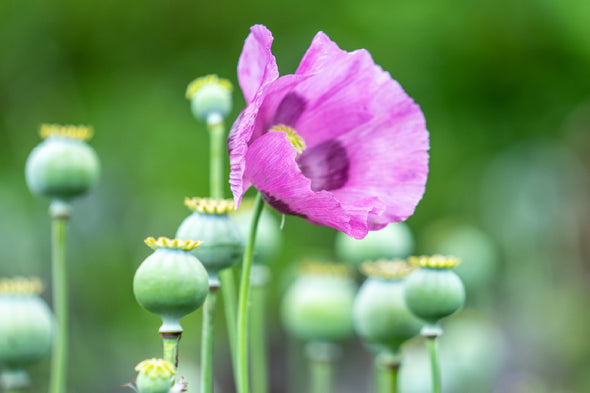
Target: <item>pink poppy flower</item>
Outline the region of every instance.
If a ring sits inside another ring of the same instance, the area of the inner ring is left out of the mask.
[[[238,77],[247,105],[233,125],[228,140],[231,168],[230,183],[236,205],[250,186],[255,186],[268,204],[280,212],[301,217],[314,224],[329,226],[358,239],[365,237],[369,230],[381,229],[389,223],[404,220],[412,215],[424,192],[428,171],[429,136],[422,111],[389,74],[376,65],[368,51],[362,49],[351,52],[342,50],[322,32],[317,33],[294,74],[279,76],[276,60],[271,51],[272,33],[263,25],[255,25],[247,38],[238,63]]]

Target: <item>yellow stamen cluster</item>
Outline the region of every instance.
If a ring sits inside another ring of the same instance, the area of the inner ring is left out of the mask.
[[[32,278],[16,277],[12,279],[0,278],[0,294],[27,295],[38,295],[42,292],[43,286],[41,280],[37,278]]]
[[[93,128],[89,126],[82,126],[66,125],[64,126],[56,124],[41,124],[39,131],[39,135],[44,139],[53,136],[55,136],[76,139],[87,141],[87,140],[91,139],[94,134]]]
[[[203,243],[200,241],[182,240],[176,239],[172,239],[165,237],[159,237],[157,240],[153,237],[147,237],[144,241],[149,247],[155,250],[158,249],[175,249],[187,251],[190,251],[200,246]]]
[[[360,270],[365,276],[372,277],[376,277],[391,280],[398,280],[404,278],[417,268],[417,267],[404,260],[388,260],[382,259],[373,262],[369,261],[365,262],[361,265]]]
[[[283,132],[287,134],[287,139],[296,149],[298,154],[301,154],[304,149],[306,148],[306,144],[302,137],[292,128],[283,124],[279,124],[272,127],[268,132]]]
[[[148,359],[141,362],[135,367],[135,370],[140,373],[146,375],[151,378],[168,378],[172,376],[176,373],[175,367],[169,362],[165,360],[161,359],[151,358],[153,359]]]
[[[440,269],[446,269],[456,267],[461,261],[457,258],[452,256],[435,255],[431,256],[421,256],[417,257],[415,256],[408,258],[408,262],[415,266],[420,267]]]
[[[234,204],[233,200],[229,199],[224,199],[202,198],[195,197],[191,198],[186,197],[184,203],[187,207],[194,211],[201,213],[216,214],[222,214],[227,213],[234,210]]]
[[[207,75],[196,79],[189,83],[186,92],[186,98],[190,100],[193,96],[199,89],[208,84],[217,84],[228,91],[230,94],[233,90],[233,87],[230,81],[226,79],[220,78],[216,75]]]
[[[299,262],[299,269],[302,274],[305,275],[332,276],[335,277],[353,277],[353,271],[350,267],[343,264],[337,263],[332,263],[320,261],[312,259],[305,259]]]

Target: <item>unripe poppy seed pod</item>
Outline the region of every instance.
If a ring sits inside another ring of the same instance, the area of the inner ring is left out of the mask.
[[[138,364],[135,369],[138,373],[136,381],[136,385],[138,393],[168,393],[174,382],[175,368],[172,364],[162,359],[153,359],[145,360]]]
[[[0,279],[0,338],[0,366],[8,368],[19,369],[29,364],[41,360],[49,355],[51,350],[54,331],[54,318],[48,306],[38,295],[41,291],[41,282],[37,279],[14,278],[16,279]]]
[[[305,267],[305,272],[289,287],[282,302],[281,311],[283,323],[289,332],[300,339],[310,342],[324,342],[329,343],[341,341],[348,339],[353,335],[352,316],[352,307],[357,289],[348,269],[342,265],[314,264]]]
[[[184,240],[173,240],[162,237],[155,239],[150,237],[145,240],[146,244],[156,251],[145,259],[136,272],[133,284],[134,294],[139,304],[147,310],[162,317],[163,323],[159,330],[160,333],[174,333],[183,332],[179,321],[182,317],[198,309],[204,302],[209,290],[209,285],[207,272],[197,258],[191,255],[189,251],[199,246],[199,242]]]
[[[95,185],[98,179],[100,169],[99,162],[96,152],[85,141],[91,138],[93,132],[91,128],[85,127],[49,125],[41,125],[40,134],[45,140],[33,149],[27,160],[25,171],[27,185],[33,193],[59,199],[66,200],[82,195]]]
[[[228,80],[219,78],[215,75],[209,75],[195,79],[189,84],[186,91],[186,98],[191,101],[191,110],[195,118],[207,121],[209,121],[211,116],[216,116],[219,120],[223,119],[231,112],[232,106],[232,92],[233,88],[231,84]]]
[[[244,250],[243,241],[239,229],[228,213],[233,208],[234,204],[232,200],[218,200],[206,198],[185,198],[185,205],[195,212],[183,220],[176,233],[177,238],[199,241],[203,243],[200,247],[194,249],[190,252],[200,260],[209,273],[211,286],[219,286],[217,276],[219,272],[234,265],[240,261]]]
[[[394,354],[398,353],[402,344],[419,333],[423,322],[411,313],[406,305],[404,296],[405,284],[405,277],[413,271],[414,267],[403,261],[391,261],[382,260],[375,262],[367,262],[361,266],[361,271],[368,277],[362,285],[356,297],[353,310],[353,320],[356,332],[376,353],[386,352]]]
[[[417,316],[432,325],[436,325],[439,320],[452,314],[460,309],[465,301],[465,288],[459,276],[451,269],[460,262],[457,258],[436,255],[431,257],[410,257],[409,262],[420,267],[409,276],[406,282],[405,300],[410,310]]]

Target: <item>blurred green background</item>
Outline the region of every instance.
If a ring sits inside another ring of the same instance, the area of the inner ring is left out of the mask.
[[[208,145],[204,126],[193,119],[184,96],[185,86],[195,77],[214,72],[236,83],[236,63],[251,24],[267,24],[275,36],[274,51],[282,73],[293,72],[316,31],[323,30],[344,49],[367,48],[377,63],[390,72],[423,109],[431,135],[431,168],[425,197],[408,223],[416,238],[416,252],[449,252],[463,254],[469,298],[466,310],[450,322],[442,343],[454,369],[444,370],[448,392],[590,392],[589,288],[588,279],[589,237],[588,180],[590,137],[590,4],[587,0],[405,1],[388,0],[279,2],[268,0],[236,1],[41,1],[2,0],[0,9],[0,276],[36,275],[50,282],[48,201],[31,196],[24,182],[24,164],[31,149],[40,141],[36,131],[41,123],[91,124],[97,132],[91,143],[102,160],[101,182],[92,195],[76,202],[69,230],[68,257],[72,316],[69,390],[92,393],[129,391],[119,386],[134,377],[133,367],[143,359],[160,355],[159,320],[137,306],[130,287],[135,269],[151,251],[142,243],[146,236],[171,235],[188,212],[183,205],[183,197],[207,195]],[[285,335],[277,319],[279,295],[284,292],[292,260],[309,253],[333,257],[335,230],[313,226],[298,218],[287,217],[283,232],[284,249],[273,267],[268,323],[273,363],[273,393],[286,391]],[[337,392],[368,392],[370,357],[358,342],[346,346]],[[181,348],[189,381],[194,380],[191,364],[198,364],[200,312],[186,318]],[[224,328],[219,328],[216,358],[220,391],[230,392],[232,388]],[[419,380],[428,370],[410,363],[420,364],[419,342],[409,349],[407,379]],[[36,390],[45,391],[48,363],[32,368]],[[236,87],[234,119],[245,103]],[[405,393],[421,391],[406,382]],[[49,286],[43,296],[50,298]]]

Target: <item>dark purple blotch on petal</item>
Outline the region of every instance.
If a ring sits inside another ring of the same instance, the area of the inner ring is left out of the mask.
[[[295,128],[296,123],[306,108],[307,102],[304,98],[294,92],[289,92],[281,101],[276,110],[272,123],[273,126],[281,124]]]
[[[342,144],[336,140],[329,140],[320,144],[304,150],[296,160],[303,175],[311,180],[311,189],[316,192],[323,190],[333,190],[338,189],[344,186],[348,180],[350,164],[346,150]]]
[[[279,200],[263,191],[260,191],[262,198],[265,202],[276,210],[284,214],[296,216],[306,219],[308,217],[301,213],[292,210],[288,204],[280,200]]]

